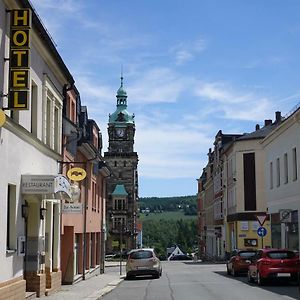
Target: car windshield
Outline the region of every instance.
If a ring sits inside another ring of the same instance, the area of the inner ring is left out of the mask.
[[[267,253],[267,257],[271,258],[272,259],[281,259],[294,258],[296,256],[294,252],[290,251],[272,251]]]
[[[256,252],[254,251],[243,251],[245,252],[240,252],[239,255],[240,257],[245,258],[249,258],[255,256]]]
[[[133,259],[145,259],[153,257],[153,253],[150,251],[136,251],[138,252],[134,252],[130,254],[130,258]]]

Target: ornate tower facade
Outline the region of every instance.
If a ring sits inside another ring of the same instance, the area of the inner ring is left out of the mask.
[[[109,116],[108,131],[109,142],[108,151],[104,153],[104,158],[106,163],[112,172],[112,176],[107,181],[107,194],[108,194],[106,206],[107,218],[107,238],[106,249],[107,253],[117,252],[121,250],[128,250],[136,248],[136,222],[138,194],[138,174],[137,170],[138,160],[138,156],[134,149],[134,144],[135,126],[134,115],[127,112],[127,94],[123,86],[123,77],[121,77],[121,85],[117,92],[117,106],[115,112]]]

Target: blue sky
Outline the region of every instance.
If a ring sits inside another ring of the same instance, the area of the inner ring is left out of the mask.
[[[108,114],[114,112],[116,105],[116,92],[120,85],[120,71],[123,64],[124,85],[128,95],[128,110],[135,114],[136,128],[135,148],[139,156],[139,196],[172,196],[197,194],[197,179],[207,162],[208,147],[212,147],[215,135],[220,129],[225,133],[241,133],[254,131],[255,124],[263,125],[264,119],[274,119],[277,109],[284,115],[300,102],[300,17],[300,0],[250,0],[109,0],[31,0],[46,27],[57,45],[58,50],[74,78],[81,95],[82,104],[88,106],[89,117],[95,119],[102,131],[105,152],[107,148],[107,130]]]

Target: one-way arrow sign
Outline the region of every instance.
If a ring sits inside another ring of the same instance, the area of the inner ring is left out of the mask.
[[[261,225],[262,227],[265,222],[267,218],[267,217],[266,213],[265,215],[256,215],[256,219],[257,219],[260,225],[260,227]]]

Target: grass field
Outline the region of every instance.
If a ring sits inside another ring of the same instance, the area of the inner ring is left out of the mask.
[[[187,220],[196,220],[197,216],[193,215],[194,216],[190,216],[184,215],[183,211],[166,211],[168,212],[158,213],[149,213],[148,215],[141,213],[140,214],[140,218],[142,221],[153,220],[158,220],[162,219],[167,220],[178,220],[182,219]]]

